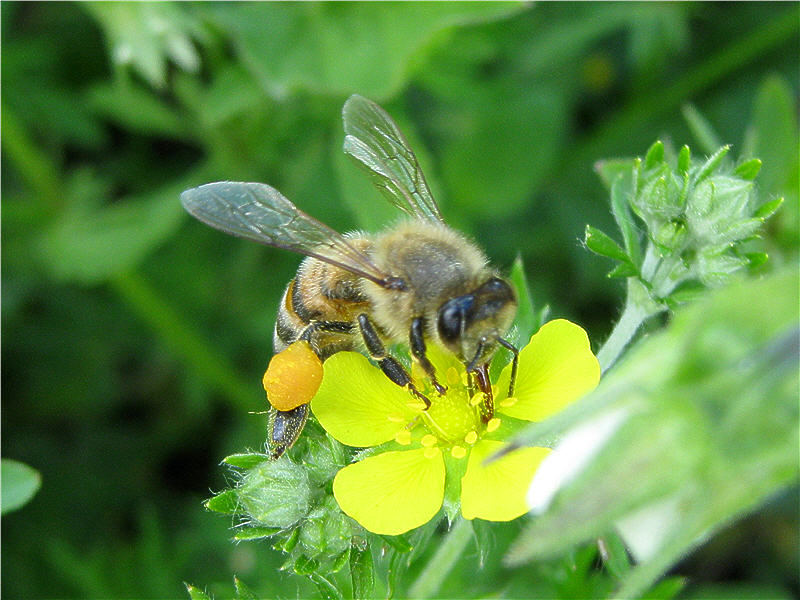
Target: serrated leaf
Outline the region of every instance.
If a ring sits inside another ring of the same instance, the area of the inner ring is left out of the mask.
[[[4,514],[20,508],[26,504],[36,493],[41,485],[41,476],[38,471],[23,463],[15,460],[3,458],[0,462],[0,481],[2,481],[0,505]]]
[[[265,91],[276,98],[284,98],[300,89],[336,96],[344,96],[355,91],[378,101],[389,97],[402,87],[409,75],[408,62],[437,32],[463,24],[485,21],[516,13],[525,7],[512,3],[379,3],[361,3],[355,11],[351,5],[332,3],[236,3],[224,6],[202,5],[199,10],[230,37],[246,65],[251,69]],[[304,32],[305,44],[297,44],[297,31]]]
[[[236,576],[234,576],[234,583],[236,595],[237,600],[259,600],[257,596],[251,591],[249,587]]]
[[[184,583],[185,586],[191,600],[214,600],[208,594],[199,588],[193,585],[188,583]]]
[[[261,539],[270,537],[282,531],[280,528],[260,527],[246,527],[248,528],[238,530],[233,537],[234,540],[239,541],[247,541]]]
[[[585,237],[584,242],[587,248],[596,254],[630,264],[630,259],[627,254],[615,241],[602,231],[587,224],[585,231]]]
[[[744,162],[737,166],[733,173],[746,180],[754,180],[761,170],[762,162],[760,159],[755,158]]]
[[[374,567],[372,554],[368,543],[364,548],[352,547],[349,555],[350,569],[352,588],[354,598],[370,598],[373,596],[374,584]]]
[[[649,170],[656,167],[662,163],[664,159],[664,146],[662,141],[657,141],[651,145],[646,154],[644,162],[644,168]]]
[[[223,462],[229,465],[242,469],[249,469],[257,466],[262,463],[272,459],[269,455],[258,453],[241,453],[231,455],[224,458]]]
[[[237,492],[232,489],[228,489],[206,501],[204,506],[209,510],[225,514],[235,514],[240,507],[240,505]]]

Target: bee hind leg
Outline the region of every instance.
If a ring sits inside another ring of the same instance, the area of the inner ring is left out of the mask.
[[[276,460],[285,453],[297,440],[305,425],[308,415],[308,404],[303,404],[288,411],[281,411],[271,407],[269,412],[268,441],[271,457]]]
[[[409,390],[415,396],[424,402],[426,410],[432,404],[427,397],[416,389],[407,371],[397,359],[387,354],[386,349],[376,330],[366,314],[359,314],[358,321],[360,331],[370,357],[376,361],[386,376],[394,383]]]

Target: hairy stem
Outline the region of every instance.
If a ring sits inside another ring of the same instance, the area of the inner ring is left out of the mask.
[[[436,552],[409,589],[408,593],[410,598],[430,598],[437,593],[441,585],[460,557],[472,537],[472,523],[460,517]]]

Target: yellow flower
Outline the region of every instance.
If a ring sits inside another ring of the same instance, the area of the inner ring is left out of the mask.
[[[391,382],[360,353],[339,352],[325,362],[323,383],[312,401],[312,410],[323,427],[339,442],[356,447],[370,447],[392,442],[394,449],[367,457],[340,470],[333,481],[333,493],[342,510],[372,533],[398,535],[424,524],[438,513],[447,495],[455,492],[463,517],[500,521],[516,519],[527,511],[525,496],[536,469],[550,450],[546,448],[521,448],[485,466],[483,460],[503,447],[513,419],[539,421],[561,410],[597,385],[601,369],[590,349],[585,331],[567,320],[554,320],[544,325],[521,352],[514,397],[507,397],[511,365],[507,365],[497,380],[493,414],[488,414],[483,393],[470,393],[464,367],[454,356],[429,347],[429,357],[447,384],[447,393],[439,397],[417,366],[411,370],[415,383],[433,403],[427,411],[420,400]]]

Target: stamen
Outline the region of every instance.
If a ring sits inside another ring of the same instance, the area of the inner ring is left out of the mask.
[[[473,444],[477,441],[478,437],[478,436],[477,432],[473,430],[474,431],[471,431],[465,436],[464,441],[468,444],[472,445]]]
[[[423,411],[427,408],[424,402],[414,399],[407,401],[406,405],[413,410],[419,411]]]
[[[470,406],[476,406],[480,404],[484,401],[484,396],[483,392],[478,391],[471,399],[470,402]]]
[[[460,459],[465,457],[467,453],[466,449],[460,446],[453,446],[451,449],[451,455],[453,458]]]
[[[390,422],[399,423],[404,423],[406,422],[406,418],[402,415],[396,414],[390,414],[387,418]]]
[[[437,443],[437,439],[434,435],[430,434],[426,434],[421,438],[421,443],[424,447],[429,448],[435,446]]]
[[[505,408],[510,407],[514,405],[518,402],[518,398],[514,397],[510,397],[503,400],[499,402],[499,406]]]
[[[397,443],[401,445],[409,445],[411,442],[411,431],[407,429],[402,429],[396,434],[394,438]]]
[[[494,417],[488,421],[486,426],[487,432],[494,432],[500,427],[501,423],[501,418]]]
[[[461,382],[461,378],[456,368],[451,366],[446,373],[446,382],[452,386],[457,385]]]
[[[424,457],[428,459],[431,459],[439,455],[440,449],[437,447],[429,447],[424,449]]]

